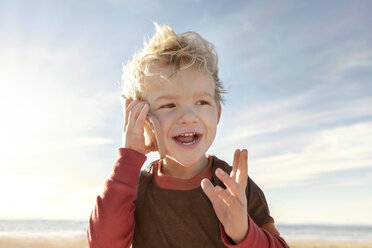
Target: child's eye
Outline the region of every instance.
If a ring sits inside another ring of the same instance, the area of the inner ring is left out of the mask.
[[[171,103],[170,104],[166,104],[161,106],[160,108],[171,108],[175,107],[175,104]]]
[[[201,100],[196,103],[199,105],[208,105],[209,103],[207,101]]]

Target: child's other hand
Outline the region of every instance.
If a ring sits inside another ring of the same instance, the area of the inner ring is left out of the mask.
[[[123,147],[132,149],[137,151],[143,154],[146,154],[152,150],[145,145],[144,128],[146,118],[149,111],[149,105],[147,102],[139,100],[130,101],[127,99],[125,99],[125,109],[124,113],[125,119],[124,124]]]
[[[219,220],[222,224],[227,235],[237,244],[244,240],[247,234],[248,230],[247,207],[246,187],[248,176],[248,164],[247,159],[248,155],[248,151],[244,149],[243,151],[236,150],[234,154],[234,160],[232,170],[229,175],[220,169],[215,170],[217,177],[228,187],[224,189],[219,186],[215,186],[207,179],[203,179],[201,185],[203,190],[211,202],[215,212]]]

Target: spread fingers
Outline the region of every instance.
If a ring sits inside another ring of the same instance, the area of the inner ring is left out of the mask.
[[[239,201],[243,202],[246,197],[245,196],[245,188],[244,188],[225,172],[221,169],[219,167],[216,171],[216,174],[219,179],[224,183],[231,194],[239,199]]]

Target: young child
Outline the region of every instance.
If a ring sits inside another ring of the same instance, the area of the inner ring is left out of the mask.
[[[123,69],[123,96],[125,113],[123,147],[118,149],[118,158],[109,177],[106,181],[103,193],[97,197],[96,205],[91,215],[87,232],[88,243],[91,248],[105,247],[116,248],[135,247],[158,248],[173,247],[214,247],[252,247],[263,248],[288,247],[275,227],[263,193],[257,185],[248,177],[247,150],[235,150],[232,167],[215,156],[205,155],[215,137],[220,116],[224,90],[218,76],[217,57],[213,45],[194,32],[177,34],[169,27],[156,25],[156,33],[149,42]],[[140,170],[146,159],[145,154],[151,151],[159,151],[160,160],[152,162],[144,172]]]

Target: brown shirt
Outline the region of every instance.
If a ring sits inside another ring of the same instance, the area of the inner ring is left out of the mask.
[[[137,197],[135,201],[135,209],[134,216],[136,224],[134,230],[133,243],[133,247],[150,247],[154,248],[173,247],[179,247],[180,243],[184,247],[201,247],[205,248],[226,247],[222,242],[220,232],[220,223],[215,214],[212,205],[200,186],[201,180],[206,177],[210,179],[213,184],[226,188],[224,184],[215,176],[214,172],[217,168],[221,168],[229,174],[232,168],[225,162],[214,156],[209,156],[209,165],[201,172],[192,178],[187,180],[178,179],[166,176],[159,176],[158,173],[161,163],[155,162],[149,165],[146,171],[141,171],[137,190]],[[274,221],[270,215],[266,200],[264,195],[260,188],[248,177],[246,192],[248,205],[248,213],[255,223],[259,226]]]

